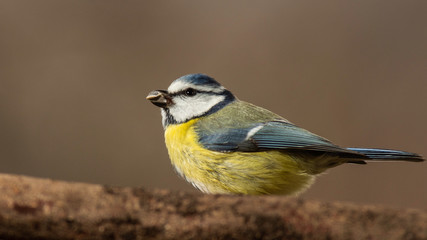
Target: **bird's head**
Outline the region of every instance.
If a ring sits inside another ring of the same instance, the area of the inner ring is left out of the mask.
[[[203,74],[190,74],[179,78],[172,82],[167,90],[155,90],[149,93],[146,99],[150,101],[155,105],[161,108],[163,120],[163,126],[165,127],[170,124],[183,123],[195,118],[197,118],[211,114],[219,110],[228,104],[236,100],[233,94],[212,78]]]

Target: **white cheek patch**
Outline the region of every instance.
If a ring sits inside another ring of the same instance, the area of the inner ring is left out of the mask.
[[[221,95],[200,95],[193,97],[182,97],[178,96],[173,99],[174,103],[173,105],[169,107],[169,112],[175,119],[179,123],[184,122],[188,120],[202,115],[209,111],[212,107],[221,102],[225,100],[225,96]]]

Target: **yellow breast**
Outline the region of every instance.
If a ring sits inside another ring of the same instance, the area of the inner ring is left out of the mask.
[[[314,176],[307,173],[295,158],[278,151],[252,152],[217,152],[206,149],[198,143],[198,137],[193,125],[199,120],[195,119],[182,124],[169,125],[165,132],[165,141],[172,164],[178,173],[197,188],[204,192],[211,193],[259,194],[293,194],[305,189],[313,182]]]
[[[191,120],[182,124],[169,125],[165,132],[165,141],[172,164],[178,173],[197,188],[204,192],[209,192],[213,191],[214,186],[207,186],[205,179],[207,175],[205,171],[209,171],[208,160],[200,158],[201,152],[206,151],[198,142],[198,137],[194,130],[193,125],[197,120]]]

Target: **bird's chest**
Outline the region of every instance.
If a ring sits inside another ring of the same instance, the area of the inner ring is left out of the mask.
[[[173,165],[181,176],[186,177],[191,173],[196,171],[197,165],[199,165],[198,157],[200,150],[200,146],[197,141],[198,138],[193,126],[196,120],[192,120],[186,123],[173,125],[168,126],[165,132],[165,138],[166,146],[168,150],[169,156]]]
[[[173,164],[175,165],[179,165],[188,158],[192,157],[194,150],[198,147],[197,140],[197,135],[193,129],[194,119],[186,123],[173,125],[168,126],[165,132],[165,140],[168,151]]]
[[[218,172],[218,168],[219,162],[223,160],[220,153],[216,153],[203,148],[198,142],[198,138],[197,134],[194,130],[193,125],[197,120],[192,120],[186,123],[168,126],[165,132],[165,140],[171,162],[178,174],[191,183],[200,190],[204,192],[221,192],[217,189],[215,176],[212,176],[213,173]]]

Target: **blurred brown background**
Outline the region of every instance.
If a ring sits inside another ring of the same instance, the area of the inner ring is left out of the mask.
[[[56,179],[117,185],[194,190],[173,172],[165,148],[159,110],[144,99],[152,89],[164,89],[175,79],[184,74],[201,72],[213,76],[242,99],[270,109],[300,126],[325,137],[343,146],[401,149],[427,155],[427,110],[427,10],[427,1],[374,1],[127,1],[22,1],[0,0],[0,171]],[[343,201],[427,209],[427,163],[373,163],[365,166],[351,165],[337,167],[321,177],[302,197],[327,201]]]

